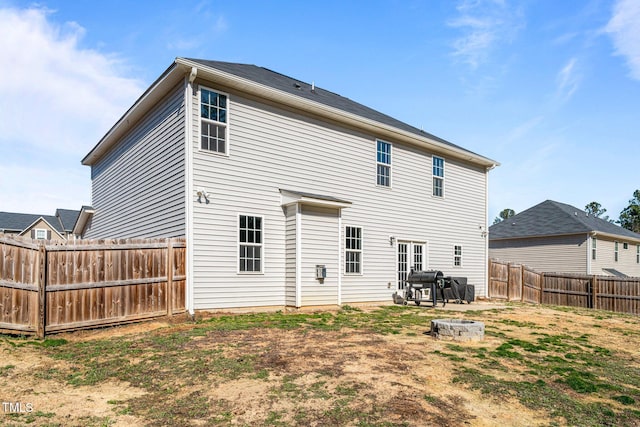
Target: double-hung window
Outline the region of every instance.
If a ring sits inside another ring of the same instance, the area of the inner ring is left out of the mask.
[[[614,243],[614,261],[617,262],[618,262],[619,258],[619,244],[616,240]]]
[[[228,147],[227,140],[227,120],[228,102],[227,95],[221,94],[210,89],[200,88],[200,95],[201,138],[201,149],[222,154],[227,154]]]
[[[433,191],[433,196],[440,197],[444,197],[444,159],[440,157],[434,156],[432,158]]]
[[[457,267],[461,267],[462,265],[462,246],[458,245],[454,245],[454,266]]]
[[[383,141],[377,140],[377,154],[376,158],[377,164],[377,185],[382,186],[391,187],[391,144]]]
[[[636,245],[636,263],[639,264],[640,264],[640,245]]]
[[[243,273],[246,272],[257,273],[262,272],[263,246],[263,221],[262,217],[257,216],[239,215],[239,271]]]
[[[45,229],[35,229],[34,237],[38,240],[46,240],[47,238],[47,230]]]
[[[594,235],[592,238],[592,260],[596,260],[597,258],[597,239]]]
[[[351,227],[347,226],[345,229],[345,273],[350,274],[360,274],[362,271],[362,228],[358,227]]]

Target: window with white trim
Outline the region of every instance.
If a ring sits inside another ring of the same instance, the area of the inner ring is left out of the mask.
[[[424,246],[421,244],[414,244],[413,247],[413,256],[414,260],[413,264],[413,268],[415,271],[419,271],[424,270],[424,255],[423,250]]]
[[[433,191],[433,196],[440,197],[444,197],[444,159],[440,157],[434,156],[432,158]]]
[[[597,239],[594,235],[592,238],[592,260],[596,260],[597,258]]]
[[[377,140],[377,154],[376,158],[377,166],[377,185],[382,186],[391,187],[391,144],[383,141]]]
[[[462,265],[462,246],[460,245],[455,245],[454,248],[454,266],[457,267],[461,267]]]
[[[618,262],[619,256],[619,244],[616,240],[614,243],[614,261],[617,262]]]
[[[263,240],[262,236],[263,230],[263,218],[258,216],[239,215],[239,271],[243,273],[247,272],[256,273],[262,272]]]
[[[222,154],[227,154],[227,117],[228,101],[227,96],[206,88],[200,88],[200,95],[201,138],[201,149]]]
[[[345,229],[345,274],[361,274],[362,270],[362,228],[358,227],[353,227],[347,226]]]
[[[639,264],[640,264],[640,245],[636,245],[636,263]]]
[[[47,230],[45,229],[35,229],[35,239],[40,240],[46,240],[47,236]]]

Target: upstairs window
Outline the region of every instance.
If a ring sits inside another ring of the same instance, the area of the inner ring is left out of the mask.
[[[350,274],[360,274],[362,271],[362,228],[358,227],[345,227],[345,273]]]
[[[377,185],[382,186],[391,187],[391,144],[383,141],[377,140]]]
[[[640,264],[640,245],[636,245],[636,263],[639,264]]]
[[[462,265],[462,246],[458,245],[454,245],[454,266],[457,267],[461,267]]]
[[[432,160],[433,189],[433,196],[440,197],[444,197],[444,159],[433,155]]]
[[[263,222],[261,217],[255,216],[239,215],[239,271],[243,273],[248,272],[258,273],[262,271],[262,251],[263,241],[262,237],[263,227]]]
[[[614,242],[614,261],[617,262],[618,262],[619,258],[619,244],[616,240],[616,242]]]
[[[596,260],[597,258],[597,239],[594,235],[592,238],[592,260]]]
[[[227,154],[227,107],[228,101],[226,95],[207,89],[201,87],[200,94],[201,137],[201,149],[222,154]]]
[[[47,238],[47,230],[45,229],[35,229],[34,238],[38,240],[46,240]]]

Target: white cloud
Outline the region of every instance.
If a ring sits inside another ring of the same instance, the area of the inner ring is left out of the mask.
[[[579,87],[581,80],[581,76],[577,70],[577,59],[574,57],[569,60],[558,73],[556,79],[557,83],[556,100],[562,103],[568,101],[573,95]]]
[[[3,154],[0,158],[0,211],[28,211],[45,214],[54,212],[56,207],[70,208],[89,203],[88,196],[90,184],[89,168],[79,165],[84,156],[143,91],[141,82],[123,76],[127,64],[116,55],[103,53],[79,46],[86,31],[76,22],[55,23],[55,12],[42,8],[19,9],[6,7],[0,9],[0,63],[3,71],[0,80],[0,149]]]
[[[453,55],[474,69],[486,61],[489,55],[498,44],[511,41],[519,29],[524,26],[520,10],[511,8],[502,0],[463,0],[456,6],[460,16],[448,22],[449,27],[460,29],[462,35],[453,42]]]
[[[625,57],[629,67],[632,79],[640,80],[640,2],[637,0],[618,0],[615,5],[613,11],[613,15],[605,28],[605,32],[609,33],[613,41],[616,54]]]

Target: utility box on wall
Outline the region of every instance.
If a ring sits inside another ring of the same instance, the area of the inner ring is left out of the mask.
[[[316,265],[316,279],[321,281],[325,279],[326,277],[326,266],[324,265]]]

